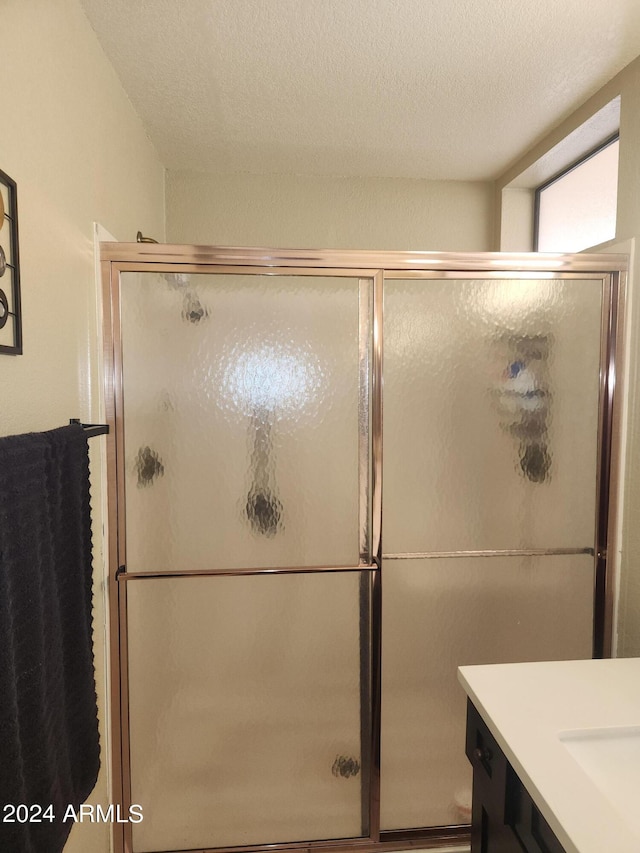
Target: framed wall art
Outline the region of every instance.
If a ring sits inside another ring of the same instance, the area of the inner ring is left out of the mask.
[[[17,198],[16,182],[0,169],[0,353],[15,355],[22,354],[22,334],[20,292]]]

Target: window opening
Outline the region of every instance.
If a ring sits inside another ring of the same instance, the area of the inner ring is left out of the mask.
[[[577,252],[615,238],[617,195],[619,134],[617,133],[596,148],[535,190],[534,213],[534,252]]]

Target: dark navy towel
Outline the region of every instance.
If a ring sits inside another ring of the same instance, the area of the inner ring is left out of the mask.
[[[68,805],[78,807],[94,788],[100,764],[96,698],[92,644],[92,564],[88,452],[87,439],[80,424],[49,431],[0,439],[0,853],[60,853],[74,823],[62,821]],[[51,806],[45,818],[37,822],[39,808],[44,813]]]

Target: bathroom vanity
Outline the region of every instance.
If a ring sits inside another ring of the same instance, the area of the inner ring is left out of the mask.
[[[637,804],[640,798],[640,659],[615,659],[473,666],[459,668],[459,678],[468,696],[466,752],[473,768],[472,853],[610,853],[637,853],[640,849],[640,823],[637,819]]]

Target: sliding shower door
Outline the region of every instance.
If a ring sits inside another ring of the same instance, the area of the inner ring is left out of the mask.
[[[465,843],[470,818],[471,772],[464,753],[466,699],[456,677],[460,665],[592,657],[607,654],[613,614],[606,562],[613,545],[617,411],[614,398],[624,259],[613,256],[454,256],[400,253],[315,252],[105,244],[107,393],[110,425],[110,536],[115,802],[142,806],[144,821],[113,826],[115,853],[230,853],[229,847],[262,853],[328,847]]]
[[[381,829],[460,824],[469,821],[471,771],[463,751],[466,699],[455,677],[459,665],[590,657],[592,653],[597,492],[603,287],[602,278],[486,278],[389,278],[385,281],[383,609],[383,673]]]
[[[372,280],[351,273],[340,276],[130,272],[120,277],[124,517],[126,580],[126,703],[130,799],[144,809],[144,820],[130,829],[132,853],[367,836],[371,729],[369,608],[371,580],[369,407]]]

